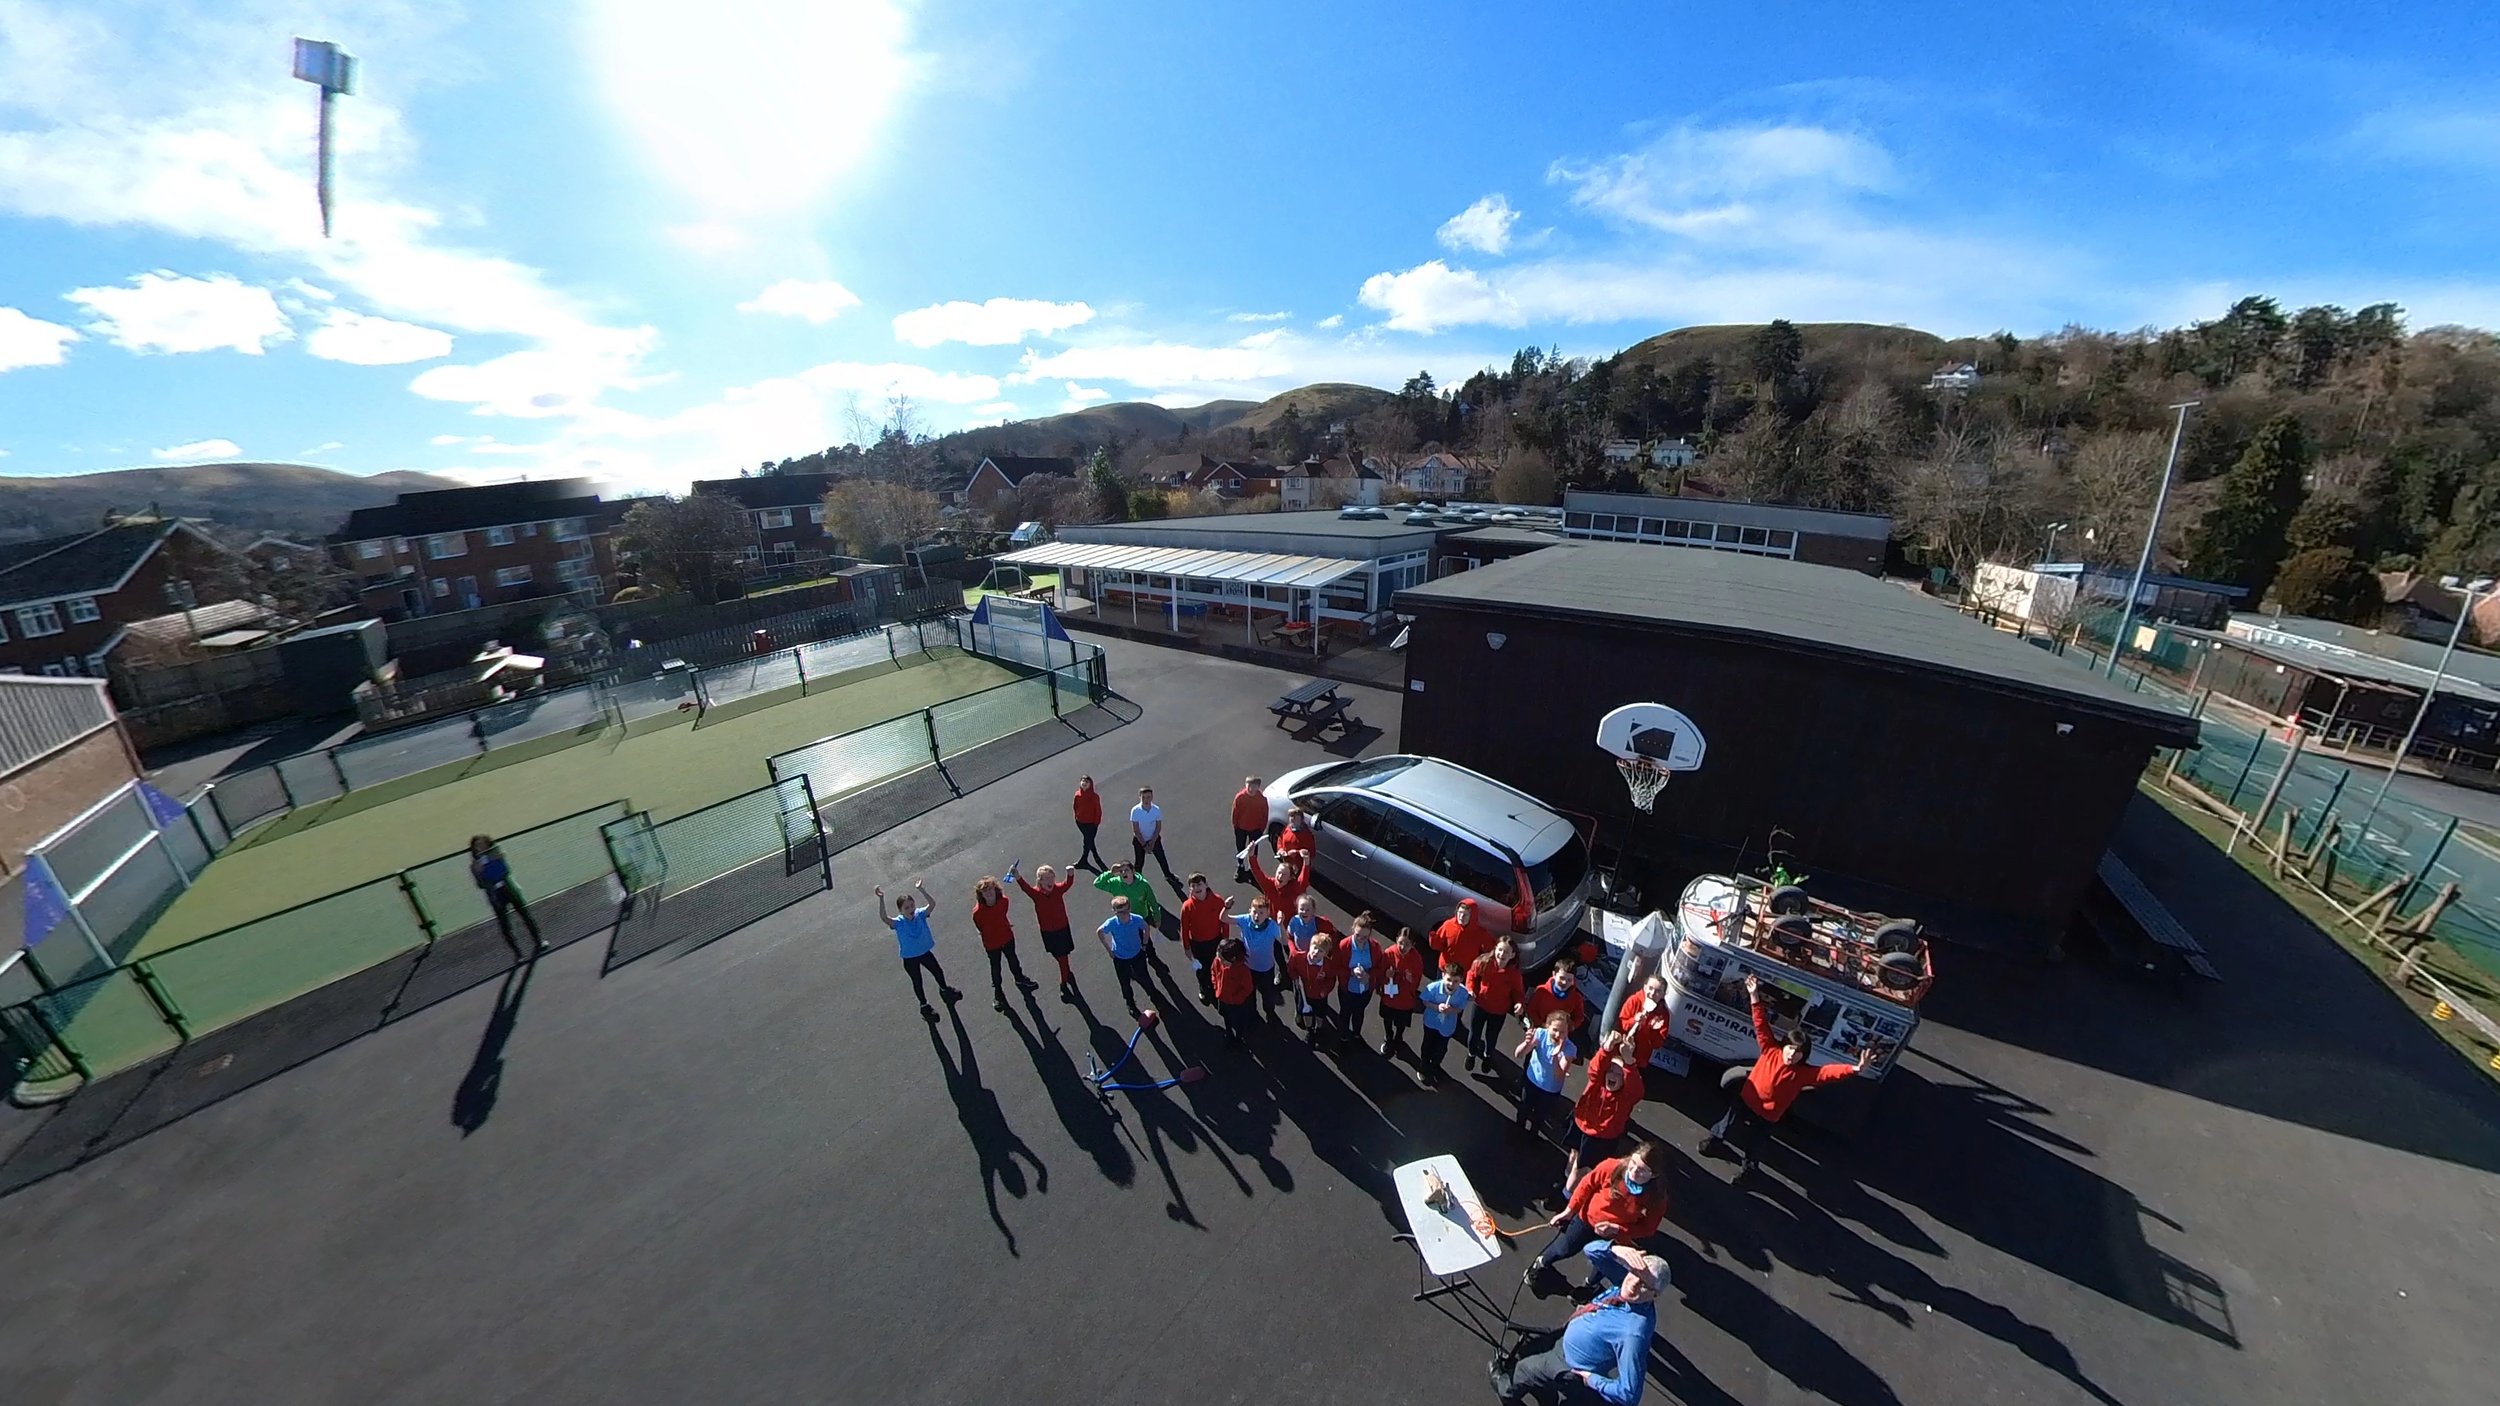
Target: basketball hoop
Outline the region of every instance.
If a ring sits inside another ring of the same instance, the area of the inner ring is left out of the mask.
[[[1643,812],[1651,811],[1657,797],[1663,790],[1672,774],[1646,757],[1617,758],[1617,766],[1624,778],[1634,807]]]

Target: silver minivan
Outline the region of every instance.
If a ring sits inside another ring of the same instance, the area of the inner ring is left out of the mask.
[[[1525,793],[1445,760],[1400,753],[1290,771],[1267,785],[1273,818],[1281,822],[1289,804],[1300,804],[1316,821],[1315,864],[1318,873],[1390,922],[1408,924],[1425,934],[1454,913],[1461,898],[1477,898],[1480,918],[1497,932],[1512,935],[1524,967],[1546,961],[1577,933],[1585,905],[1591,869],[1586,846],[1574,823]]]

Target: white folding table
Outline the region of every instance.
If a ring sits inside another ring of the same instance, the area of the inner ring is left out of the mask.
[[[1483,1209],[1467,1175],[1454,1156],[1443,1154],[1402,1165],[1393,1169],[1393,1180],[1410,1232],[1393,1237],[1411,1244],[1418,1256],[1422,1278],[1413,1300],[1421,1302],[1473,1288],[1483,1293],[1472,1277],[1472,1269],[1496,1260],[1502,1252],[1500,1237],[1481,1234],[1472,1222]],[[1427,1204],[1426,1172],[1437,1174],[1450,1190],[1449,1205],[1439,1208]]]

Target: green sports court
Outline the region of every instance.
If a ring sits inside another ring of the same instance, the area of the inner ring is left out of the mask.
[[[858,671],[830,688],[743,701],[695,722],[692,714],[670,715],[583,736],[567,735],[316,803],[244,833],[148,931],[129,956],[141,957],[461,851],[474,833],[508,834],[623,800],[661,822],[769,784],[765,758],[823,738],[907,714],[1022,677],[1012,669],[970,655],[931,655],[901,667]]]

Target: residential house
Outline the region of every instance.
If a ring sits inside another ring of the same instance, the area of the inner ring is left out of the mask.
[[[2382,626],[2409,637],[2444,643],[2454,628],[2464,598],[2462,592],[2442,585],[2437,578],[2409,572],[2380,573],[2379,581],[2387,609]],[[2462,637],[2465,642],[2486,645],[2500,644],[2500,592],[2479,595]]]
[[[566,479],[408,493],[391,505],[355,510],[330,541],[342,564],[355,576],[360,600],[380,618],[391,619],[469,609],[527,599],[571,595],[605,599],[616,572],[612,535],[623,505],[603,503],[586,480]]]
[[[1489,482],[1490,473],[1475,461],[1443,452],[1434,452],[1411,460],[1397,470],[1396,482],[1402,489],[1428,499],[1465,498],[1480,479]]]
[[[1286,511],[1344,506],[1350,504],[1378,506],[1384,479],[1368,460],[1359,462],[1341,455],[1322,459],[1315,456],[1280,471],[1277,481],[1280,508]]]
[[[1074,479],[1077,474],[1076,460],[1067,456],[1024,456],[1000,455],[985,457],[970,476],[963,492],[963,505],[974,510],[986,509],[1001,496],[1019,487],[1031,477],[1045,474]]]
[[[824,530],[824,497],[842,476],[830,473],[799,474],[795,473],[695,481],[691,490],[728,498],[743,507],[756,531],[756,542],[742,553],[751,561],[830,553],[839,550]]]
[[[1979,373],[1973,363],[1961,363],[1946,366],[1931,374],[1926,387],[1930,392],[1959,393],[1968,392],[1976,387],[1979,381]]]
[[[272,572],[284,573],[314,565],[329,558],[327,548],[319,544],[297,541],[273,534],[265,534],[251,541],[244,549],[244,554],[261,567]]]
[[[1701,458],[1698,448],[1683,437],[1654,441],[1649,448],[1649,457],[1653,466],[1665,469],[1687,468]]]
[[[1643,447],[1639,441],[1631,439],[1611,439],[1601,445],[1601,456],[1610,463],[1627,464],[1635,461],[1641,457]]]
[[[1169,489],[1192,489],[1203,486],[1207,477],[1223,462],[1205,454],[1192,452],[1169,454],[1151,457],[1140,468],[1141,479],[1152,486]]]
[[[183,519],[117,519],[86,532],[0,545],[0,673],[102,677],[110,654],[133,622],[239,595],[247,582],[233,551]]]

